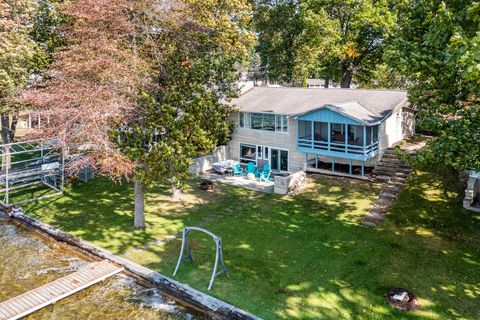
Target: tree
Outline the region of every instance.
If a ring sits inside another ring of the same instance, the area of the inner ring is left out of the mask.
[[[269,0],[261,0],[256,3],[254,18],[255,29],[258,31],[258,38],[257,51],[261,58],[261,67],[266,70],[269,79],[290,82],[294,81],[294,65],[296,52],[295,48],[296,42],[302,30],[297,1],[293,0],[284,0],[273,2]]]
[[[166,4],[162,1],[147,0],[143,1],[115,0],[101,1],[81,0],[68,2],[63,9],[70,23],[65,26],[66,46],[55,55],[44,86],[25,94],[26,101],[48,110],[52,114],[50,125],[42,129],[41,135],[59,138],[63,143],[90,146],[88,161],[114,180],[131,179],[135,180],[135,227],[145,227],[144,194],[149,184],[168,184],[177,190],[182,188],[188,178],[188,163],[198,151],[211,149],[218,141],[225,139],[230,125],[227,119],[231,108],[221,101],[234,94],[235,66],[245,58],[253,36],[245,27],[248,22],[250,6],[244,0],[214,1],[188,0]]]
[[[42,69],[46,64],[46,53],[31,35],[35,28],[35,18],[38,12],[38,2],[31,0],[0,0],[0,39],[2,39],[0,46],[0,117],[2,125],[1,130],[1,135],[3,143],[7,144],[13,142],[18,118],[18,111],[25,106],[16,100],[18,93],[27,86],[32,75]]]
[[[402,10],[400,27],[394,41],[387,54],[390,66],[407,76],[411,84],[409,89],[410,99],[418,108],[418,123],[421,129],[433,132],[436,136],[425,151],[419,155],[419,160],[428,163],[443,163],[452,166],[458,170],[475,169],[480,171],[480,113],[479,109],[480,85],[480,3],[472,1],[448,1],[422,0],[413,2]]]
[[[270,1],[259,2],[257,10],[263,14],[257,14],[257,29],[261,34],[266,33],[269,37],[260,37],[259,49],[265,61],[272,62],[277,54],[287,52],[281,56],[288,62],[283,65],[283,73],[288,75],[287,79],[303,80],[312,76],[322,77],[340,83],[341,87],[349,88],[353,78],[364,82],[372,77],[372,72],[378,63],[381,63],[386,40],[396,25],[396,9],[395,2],[391,0],[374,1],[370,0],[307,0],[282,2],[276,5],[271,5]],[[287,10],[283,8],[288,8],[287,19],[277,19],[279,13]],[[279,39],[273,45],[264,39]],[[278,72],[273,72],[271,76],[278,76]]]
[[[199,0],[189,0],[179,13],[183,18],[170,22],[169,26],[153,45],[164,48],[161,60],[155,59],[158,63],[155,68],[161,71],[155,81],[157,85],[154,90],[142,93],[142,106],[137,115],[122,124],[127,130],[112,130],[113,140],[121,141],[120,146],[124,153],[133,161],[142,162],[141,170],[136,171],[136,176],[144,185],[159,184],[169,185],[173,190],[172,194],[175,199],[181,197],[181,191],[189,178],[188,166],[192,158],[201,152],[210,150],[218,144],[227,140],[232,128],[229,118],[233,109],[225,101],[237,94],[236,82],[239,78],[239,66],[247,60],[254,37],[247,27],[250,17],[250,7],[245,0],[232,0],[223,2]],[[190,21],[186,25],[183,21]]]

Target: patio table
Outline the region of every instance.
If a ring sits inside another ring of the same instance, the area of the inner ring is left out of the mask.
[[[226,161],[217,162],[212,164],[213,169],[218,173],[223,174],[232,172],[232,167],[236,165],[238,162],[239,161],[229,160],[224,160]]]

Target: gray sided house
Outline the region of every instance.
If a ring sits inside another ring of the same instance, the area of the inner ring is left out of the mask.
[[[231,102],[240,109],[233,115],[236,126],[229,144],[230,158],[244,163],[253,162],[258,166],[269,163],[273,171],[284,173],[304,170],[312,172],[329,172],[360,176],[365,176],[375,164],[387,148],[392,146],[414,133],[415,123],[415,113],[408,101],[406,92],[402,91],[347,89],[323,89],[255,87]]]

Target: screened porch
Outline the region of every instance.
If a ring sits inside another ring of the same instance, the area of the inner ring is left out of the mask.
[[[367,126],[358,124],[341,123],[307,120],[297,120],[297,150],[302,152],[355,160],[361,160],[365,161],[373,157],[378,154],[378,125]]]

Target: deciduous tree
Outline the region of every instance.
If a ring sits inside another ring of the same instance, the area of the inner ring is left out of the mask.
[[[214,1],[186,0],[180,1],[80,0],[67,3],[63,9],[70,22],[64,29],[67,45],[55,55],[44,86],[26,94],[26,100],[33,104],[48,109],[53,116],[49,126],[41,130],[44,136],[59,138],[65,144],[89,146],[90,152],[84,160],[96,166],[100,172],[118,180],[126,178],[135,180],[135,227],[144,227],[144,194],[147,186],[154,184],[168,185],[177,190],[181,190],[188,178],[188,162],[200,151],[209,150],[228,136],[230,125],[228,118],[231,108],[225,103],[235,92],[236,66],[246,58],[253,36],[246,28],[251,13],[249,4],[243,0]]]
[[[429,145],[428,149],[421,153],[419,159],[430,163],[439,162],[450,165],[459,170],[470,169],[480,170],[480,110],[479,106],[480,84],[480,3],[471,0],[457,1],[418,0],[411,3],[402,11],[399,30],[393,45],[388,52],[389,62],[391,66],[408,77],[412,84],[409,90],[411,101],[418,106],[419,128],[435,133],[436,137]]]

